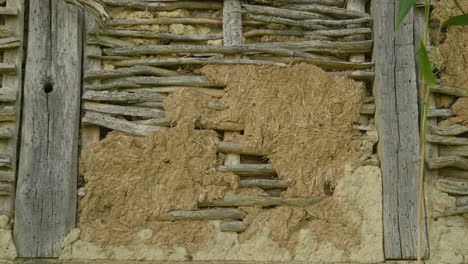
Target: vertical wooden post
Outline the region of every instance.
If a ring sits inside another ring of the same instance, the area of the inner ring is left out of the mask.
[[[62,240],[75,225],[77,196],[77,158],[80,108],[82,53],[82,13],[77,8],[67,4],[61,0],[30,0],[29,25],[29,33],[25,72],[24,99],[18,180],[16,202],[16,210],[14,232],[15,243],[20,257],[58,257]]]
[[[9,167],[0,168],[0,184],[4,187],[8,186],[9,196],[0,197],[0,214],[5,214],[12,217],[14,209],[14,186],[17,163],[16,165],[17,145],[21,104],[22,70],[22,65],[23,51],[22,46],[14,49],[5,50],[3,54],[3,63],[14,65],[16,69],[15,74],[3,74],[1,89],[13,92],[15,98],[2,98],[2,105],[7,104],[13,106],[16,112],[16,118],[11,122],[2,122],[1,128],[8,130],[11,136],[1,141],[0,145],[1,153],[10,157],[11,163]],[[23,39],[24,23],[24,0],[9,0],[5,3],[7,8],[14,8],[18,10],[18,14],[11,16],[5,16],[5,27],[9,30],[24,43]]]
[[[395,39],[393,35],[397,5],[397,0],[390,0],[386,1],[373,1],[374,35],[374,53],[375,69],[374,92],[376,100],[376,122],[379,133],[379,141],[378,150],[383,176],[384,248],[386,259],[415,259],[417,255],[417,208],[418,186],[419,140],[418,88],[415,61],[413,12],[411,11],[401,25]],[[429,254],[427,236],[424,220],[422,248],[425,256]]]
[[[224,46],[241,45],[242,43],[242,20],[241,5],[240,0],[224,0],[223,17],[223,40]],[[234,165],[240,163],[240,154],[235,154],[230,153],[225,155],[225,165]],[[227,130],[224,134],[224,141],[229,141],[239,133],[237,132],[227,132]]]

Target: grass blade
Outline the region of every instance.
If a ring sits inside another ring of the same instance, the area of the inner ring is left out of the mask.
[[[419,63],[423,77],[428,87],[432,87],[436,82],[436,80],[435,76],[433,72],[432,66],[428,57],[426,48],[423,42],[424,41],[421,41],[418,53]]]
[[[455,26],[467,26],[468,24],[468,14],[464,14],[464,15],[455,16],[451,17],[446,21],[445,20],[444,25]]]
[[[415,4],[415,0],[399,0],[398,2],[398,6],[396,22],[395,33],[397,32],[399,27],[401,23],[414,5]]]
[[[458,0],[454,0],[454,2],[456,6],[462,13],[462,14],[466,14],[460,4]]]

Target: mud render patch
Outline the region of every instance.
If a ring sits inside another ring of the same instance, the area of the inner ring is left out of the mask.
[[[264,153],[281,179],[287,181],[290,187],[280,195],[286,198],[303,198],[324,195],[324,185],[332,189],[343,176],[345,166],[357,166],[371,154],[359,150],[361,142],[351,138],[359,132],[352,130],[352,124],[358,120],[360,109],[365,97],[363,85],[342,77],[335,77],[312,65],[300,64],[285,68],[269,66],[206,66],[200,70],[213,84],[225,86],[226,95],[218,99],[197,92],[196,88],[183,90],[169,96],[164,103],[167,119],[174,125],[170,130],[152,133],[144,137],[135,137],[115,132],[110,133],[105,139],[84,149],[81,154],[80,171],[86,182],[86,195],[80,202],[79,227],[82,231],[81,240],[95,243],[101,246],[133,245],[135,234],[144,229],[151,229],[154,235],[147,243],[164,248],[184,247],[191,253],[210,246],[217,231],[209,222],[192,221],[166,222],[155,221],[156,217],[171,210],[187,210],[196,209],[199,202],[217,200],[226,194],[253,193],[260,195],[268,195],[261,189],[238,189],[239,177],[233,174],[217,172],[215,168],[222,160],[216,149],[221,137],[215,131],[195,129],[195,125],[228,122],[242,126],[245,132],[234,140]],[[293,248],[297,244],[298,230],[309,227],[317,236],[318,241],[330,241],[338,248],[347,251],[360,244],[358,223],[349,221],[349,214],[360,214],[352,204],[337,203],[333,195],[316,205],[304,208],[285,207],[267,208],[239,208],[248,214],[244,220],[247,230],[239,236],[240,242],[252,239],[259,227],[271,230],[269,237],[287,248]],[[225,110],[218,111],[209,109],[206,105],[213,102],[225,104]]]

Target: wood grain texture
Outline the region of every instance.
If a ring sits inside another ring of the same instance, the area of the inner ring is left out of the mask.
[[[21,147],[16,202],[14,237],[19,256],[24,257],[58,257],[62,240],[75,225],[77,196],[77,164],[80,102],[82,45],[82,12],[60,0],[30,1],[28,54],[26,59]]]
[[[374,92],[376,103],[376,122],[380,138],[378,150],[383,176],[384,247],[385,259],[415,259],[417,254],[417,208],[418,186],[419,138],[418,87],[417,83],[414,46],[414,17],[411,11],[402,24],[395,38],[393,36],[394,23],[397,5],[395,0],[376,2],[372,2],[372,16],[374,20],[374,53],[375,67]],[[423,256],[428,256],[428,249],[426,227],[423,225]]]

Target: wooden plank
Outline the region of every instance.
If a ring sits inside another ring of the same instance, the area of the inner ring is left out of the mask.
[[[374,92],[376,103],[376,124],[378,128],[380,140],[378,150],[383,176],[384,247],[385,259],[415,259],[417,254],[417,216],[419,141],[418,115],[418,96],[414,47],[413,12],[409,13],[394,39],[393,35],[394,21],[397,6],[395,0],[372,2],[372,15],[374,19],[374,55],[375,67]],[[425,257],[428,253],[426,228],[423,226],[423,250]]]
[[[16,246],[20,257],[58,257],[63,239],[75,225],[76,218],[77,190],[76,182],[77,176],[81,75],[82,41],[82,14],[80,10],[60,0],[30,1],[28,54],[26,61],[24,93],[24,102],[17,191],[14,236]]]

